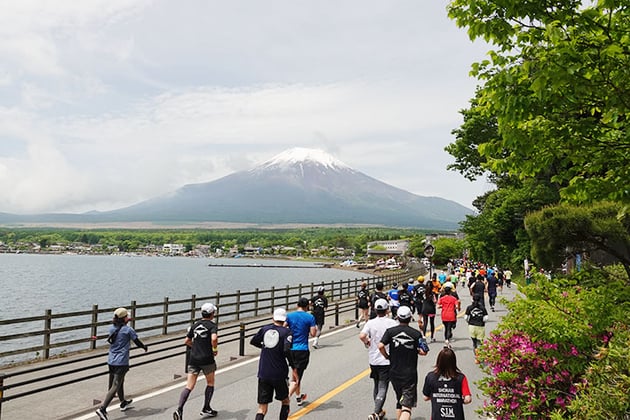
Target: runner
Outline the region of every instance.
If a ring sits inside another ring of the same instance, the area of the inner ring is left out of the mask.
[[[361,282],[361,287],[356,297],[357,306],[359,309],[359,317],[357,321],[356,326],[358,328],[360,327],[360,323],[363,319],[363,321],[368,321],[369,317],[369,292],[367,289],[367,282]]]
[[[485,302],[484,295],[486,288],[486,284],[484,276],[478,274],[473,284],[470,288],[470,293],[473,300],[477,297],[480,299],[481,304],[485,306]]]
[[[423,327],[422,332],[424,337],[426,338],[426,332],[428,323],[430,325],[431,335],[431,342],[435,342],[435,326],[436,304],[436,297],[433,292],[433,288],[431,283],[427,281],[423,293],[419,296],[423,296],[421,307],[421,311],[423,323]]]
[[[431,420],[465,420],[463,406],[472,402],[472,398],[467,379],[465,375],[457,368],[456,355],[452,349],[445,346],[438,355],[435,369],[426,375],[423,390],[424,399],[431,402]]]
[[[292,370],[292,376],[289,388],[289,397],[295,394],[298,406],[301,406],[307,397],[307,394],[301,393],[301,389],[303,374],[309,363],[310,356],[308,340],[309,336],[313,337],[318,333],[314,316],[306,311],[309,305],[309,300],[303,297],[298,300],[297,306],[297,310],[288,314],[285,324],[290,328],[293,336],[293,341],[291,351],[290,363]]]
[[[498,279],[494,274],[494,270],[489,270],[486,279],[487,290],[489,299],[489,303],[490,307],[493,312],[495,311],[495,304],[497,295]]]
[[[215,374],[217,367],[215,358],[218,353],[218,331],[217,326],[213,321],[217,308],[211,303],[204,303],[201,308],[202,319],[195,322],[188,331],[184,344],[190,348],[190,358],[188,362],[187,381],[186,385],[180,395],[178,407],[173,413],[173,420],[183,420],[183,409],[186,402],[194,388],[197,382],[198,375],[203,372],[206,379],[206,386],[204,396],[204,404],[199,415],[210,417],[216,417],[218,413],[210,407],[210,403],[214,393],[215,385]]]
[[[391,314],[392,318],[395,318],[397,313],[398,307],[400,306],[399,297],[398,283],[394,282],[392,285],[392,289],[388,292],[388,297]]]
[[[121,412],[133,407],[132,406],[133,399],[125,400],[124,383],[125,376],[129,369],[130,343],[132,341],[146,352],[149,348],[140,341],[134,329],[127,325],[130,319],[126,308],[121,307],[115,310],[112,325],[109,330],[109,335],[107,340],[110,344],[110,348],[108,354],[109,384],[108,391],[101,405],[96,411],[97,416],[102,420],[108,420],[107,412],[107,408],[116,394],[119,399]]]
[[[390,363],[380,352],[378,346],[385,331],[389,328],[397,325],[396,321],[386,316],[388,305],[387,301],[383,299],[378,299],[375,303],[375,309],[378,317],[368,321],[364,326],[358,337],[368,349],[368,359],[371,371],[370,376],[373,380],[374,412],[368,418],[368,420],[380,420],[384,418],[385,414],[383,408],[386,398],[389,381],[389,373]]]
[[[385,358],[390,360],[390,370],[389,375],[397,400],[396,407],[398,420],[409,420],[411,416],[411,409],[417,405],[417,388],[418,376],[417,371],[418,355],[426,355],[429,348],[420,331],[409,326],[412,316],[410,308],[401,305],[398,312],[398,317],[400,325],[392,327],[386,330],[378,346],[381,353]]]
[[[473,299],[473,303],[466,308],[465,314],[465,318],[469,325],[469,331],[473,344],[473,350],[475,357],[475,363],[479,363],[477,356],[477,348],[483,341],[485,337],[485,324],[488,319],[488,312],[481,302],[479,297],[477,296]]]
[[[375,289],[374,293],[370,297],[370,314],[369,318],[372,319],[377,317],[376,312],[374,308],[375,302],[379,299],[383,299],[387,300],[387,294],[383,291],[384,285],[382,281],[377,281],[375,285]]]
[[[268,404],[272,402],[274,391],[276,399],[282,401],[282,405],[279,416],[279,420],[286,420],[289,414],[290,406],[288,383],[288,369],[287,360],[290,356],[292,337],[290,329],[282,325],[286,320],[286,310],[282,308],[276,308],[273,314],[273,323],[263,327],[252,337],[250,344],[261,349],[258,367],[258,394],[257,401],[259,405],[255,420],[263,420],[268,410]]]
[[[310,304],[312,308],[312,312],[315,318],[316,323],[317,331],[313,345],[315,349],[319,348],[319,338],[321,334],[325,320],[325,311],[328,306],[328,301],[324,293],[324,287],[320,286],[318,289],[317,295],[311,299]]]
[[[457,320],[457,313],[461,308],[461,301],[453,296],[450,287],[444,287],[444,295],[439,298],[437,302],[437,307],[441,309],[441,318],[444,326],[445,346],[449,346],[453,336],[452,332]]]

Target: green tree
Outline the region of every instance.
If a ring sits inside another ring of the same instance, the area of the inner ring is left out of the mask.
[[[466,249],[466,245],[464,241],[460,239],[450,238],[439,238],[432,241],[432,245],[436,248],[432,259],[433,263],[440,265],[447,264],[449,260],[462,258],[464,250]]]
[[[630,167],[627,163],[630,150],[629,122],[630,110],[630,9],[625,1],[606,0],[586,3],[577,0],[544,2],[529,0],[514,2],[487,0],[453,0],[449,6],[449,15],[462,27],[467,27],[471,39],[482,38],[496,47],[483,62],[473,64],[472,74],[485,83],[478,93],[478,108],[488,120],[496,118],[499,135],[480,145],[478,150],[484,165],[496,173],[510,173],[522,179],[542,177],[548,178],[559,186],[563,199],[579,203],[602,199],[630,202]]]
[[[630,215],[620,212],[621,205],[609,202],[604,202],[586,206],[578,206],[567,204],[562,204],[546,208],[528,215],[525,220],[525,226],[532,240],[532,255],[537,263],[550,268],[558,268],[567,257],[567,253],[592,253],[596,251],[602,251],[621,263],[630,278]]]

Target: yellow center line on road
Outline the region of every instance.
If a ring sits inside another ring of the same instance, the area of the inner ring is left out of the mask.
[[[343,391],[365,377],[370,374],[370,369],[366,369],[354,377],[343,383],[334,389],[323,395],[315,401],[311,402],[305,407],[301,409],[292,415],[289,416],[289,419],[298,419],[319,407],[321,405],[339,393]]]

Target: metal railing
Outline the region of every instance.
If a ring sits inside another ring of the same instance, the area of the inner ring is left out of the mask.
[[[238,290],[234,293],[200,297],[193,295],[191,299],[173,300],[166,298],[161,302],[142,304],[132,301],[128,308],[131,312],[133,328],[150,342],[150,350],[146,353],[133,352],[130,359],[136,359],[134,367],[184,355],[185,351],[181,344],[183,334],[196,318],[200,302],[213,302],[218,308],[215,319],[220,326],[222,343],[239,341],[239,355],[244,356],[246,341],[262,326],[269,322],[268,315],[277,307],[292,308],[301,296],[311,297],[315,295],[317,287],[324,286],[329,300],[329,309],[327,317],[334,316],[334,325],[339,325],[339,315],[352,311],[357,315],[355,297],[362,282],[367,282],[371,291],[379,280],[388,287],[394,282],[401,282],[408,278],[423,274],[418,271],[408,271],[377,276],[325,282],[244,292]],[[41,352],[39,359],[46,360],[46,364],[21,368],[8,372],[0,372],[0,419],[3,403],[18,398],[73,384],[107,374],[107,370],[102,361],[107,354],[107,347],[97,348],[96,341],[107,337],[107,329],[111,323],[111,315],[115,308],[99,308],[96,304],[91,310],[59,314],[54,314],[48,309],[44,316],[0,321],[0,325],[22,325],[39,322],[43,323],[43,329],[36,329],[0,336],[0,343],[18,339],[24,346],[24,339],[36,337],[43,344],[0,352],[0,362],[3,357]],[[54,335],[70,333],[76,337],[57,340]],[[55,354],[53,349],[66,350]],[[91,322],[81,321],[88,316]],[[79,322],[72,322],[79,317]],[[57,320],[61,325],[55,326]]]

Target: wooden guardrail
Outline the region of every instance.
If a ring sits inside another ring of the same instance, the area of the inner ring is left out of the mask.
[[[388,287],[395,281],[400,283],[409,278],[419,275],[420,271],[408,271],[377,276],[325,282],[244,292],[238,290],[234,293],[200,297],[193,295],[190,299],[174,300],[166,298],[161,302],[139,304],[133,301],[128,307],[132,315],[132,326],[151,344],[149,352],[132,355],[131,359],[142,358],[133,365],[138,366],[183,355],[180,336],[198,315],[198,306],[207,301],[215,303],[218,307],[216,319],[221,327],[221,343],[239,341],[239,355],[244,356],[245,341],[268,321],[268,315],[277,307],[292,308],[301,296],[311,297],[316,294],[317,287],[324,286],[329,300],[328,316],[333,315],[338,326],[340,314],[352,311],[357,311],[354,299],[363,281],[367,282],[371,291],[379,280]],[[0,321],[0,326],[20,325],[25,331],[0,336],[0,342],[20,341],[21,348],[0,352],[0,359],[17,355],[35,354],[38,359],[54,359],[45,364],[34,367],[25,365],[23,369],[12,369],[12,373],[3,373],[0,369],[0,419],[3,402],[55,388],[65,386],[107,374],[102,362],[107,352],[106,348],[96,348],[96,341],[106,337],[114,308],[99,308],[95,305],[91,310],[56,314],[47,309],[44,316]],[[24,346],[25,339],[42,341],[39,345]],[[61,356],[77,353],[92,349],[84,355],[65,358]],[[31,330],[23,326],[34,325]],[[57,336],[67,337],[58,340]]]

